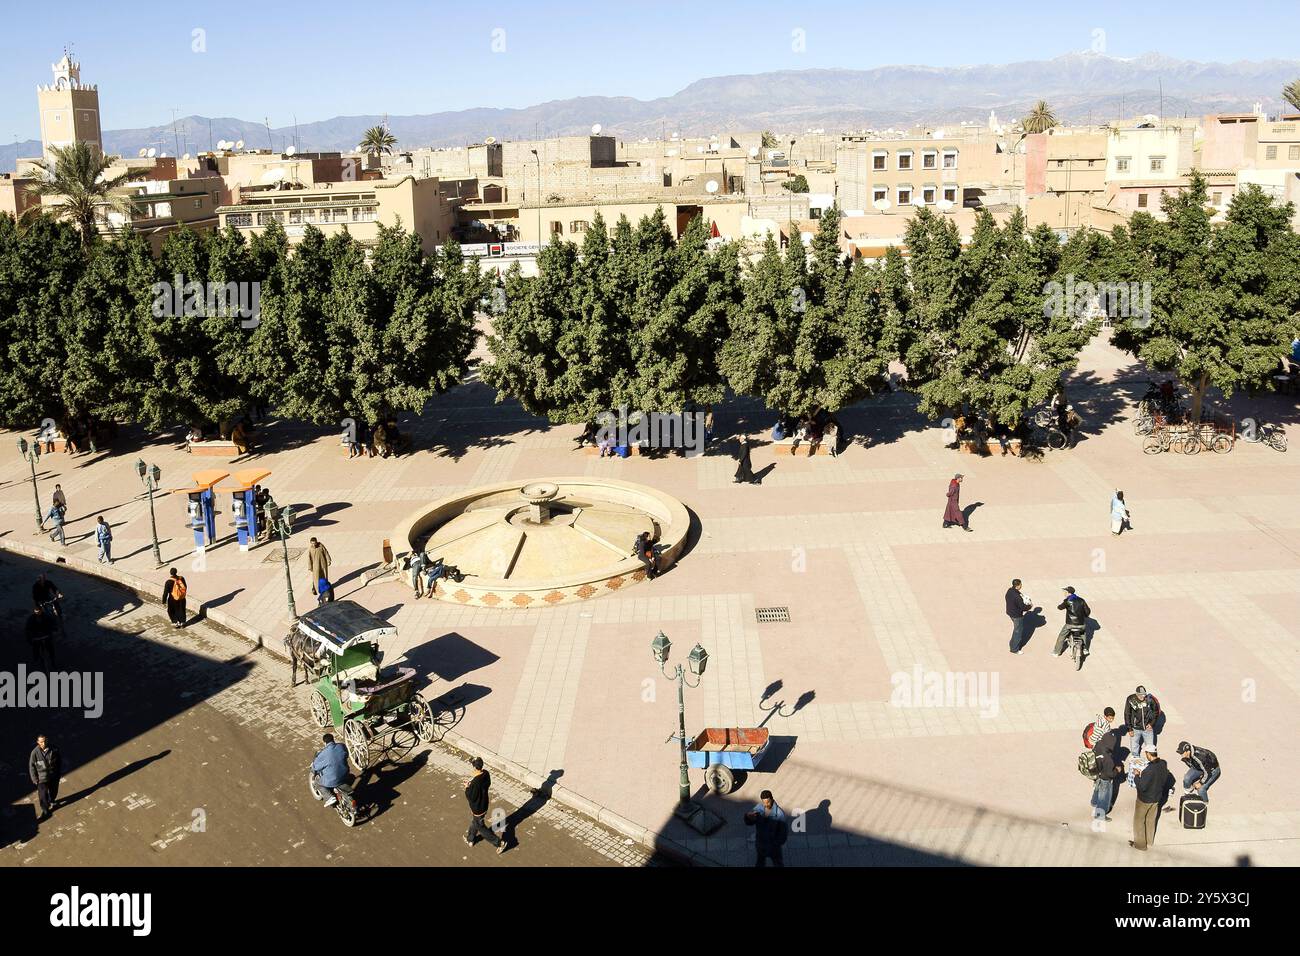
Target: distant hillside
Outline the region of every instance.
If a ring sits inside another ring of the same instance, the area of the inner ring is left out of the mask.
[[[1249,110],[1257,100],[1272,114],[1284,110],[1281,87],[1300,76],[1300,60],[1223,63],[1205,63],[1174,59],[1151,53],[1128,59],[1074,52],[1050,60],[950,68],[891,66],[868,70],[803,70],[709,78],[693,82],[672,96],[645,101],[627,97],[584,97],[548,102],[521,109],[486,108],[387,118],[400,146],[451,145],[480,141],[488,135],[503,139],[582,134],[598,121],[608,132],[625,139],[656,136],[664,129],[692,136],[761,128],[796,133],[813,127],[833,130],[906,125],[916,122],[949,124],[965,120],[984,121],[992,109],[1005,121],[1022,115],[1039,98],[1048,100],[1062,121],[1081,123],[1163,111],[1166,117]],[[183,133],[179,152],[196,152],[221,139],[242,140],[250,147],[284,146],[294,141],[294,127],[271,128],[238,119],[189,116],[177,122]],[[364,129],[382,122],[382,115],[340,117],[299,125],[295,134],[301,150],[342,150],[354,148]],[[107,149],[129,155],[151,146],[175,154],[177,137],[168,123],[144,129],[105,131]],[[0,170],[14,168],[15,147],[0,145]],[[16,155],[37,155],[38,142],[17,143]],[[103,91],[105,116],[112,117],[112,90]]]

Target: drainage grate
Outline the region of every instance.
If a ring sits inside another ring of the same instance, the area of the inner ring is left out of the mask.
[[[758,623],[789,623],[791,620],[788,607],[772,607],[770,608],[755,608],[756,618]]]
[[[264,557],[262,563],[275,563],[283,561],[283,552],[281,548],[275,548]],[[290,561],[296,560],[305,553],[305,548],[298,548],[291,547],[287,548]]]

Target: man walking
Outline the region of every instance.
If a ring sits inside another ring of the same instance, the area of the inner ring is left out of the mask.
[[[1194,746],[1187,741],[1179,742],[1177,752],[1188,769],[1183,781],[1184,793],[1194,793],[1208,801],[1208,789],[1220,776],[1221,768],[1216,755],[1207,749]]]
[[[44,734],[37,736],[36,745],[29,758],[29,773],[32,783],[37,787],[38,799],[41,810],[37,823],[49,818],[56,803],[61,773],[61,761],[59,753],[49,742]]]
[[[56,541],[62,546],[66,546],[66,541],[64,529],[64,512],[56,505],[51,507],[46,517],[46,521],[50,522],[52,526],[50,533],[50,537],[51,541]]]
[[[317,582],[322,578],[329,579],[329,573],[331,561],[331,557],[326,547],[319,542],[317,538],[311,537],[307,554],[307,561],[311,573],[312,589],[312,594],[318,594]]]
[[[756,868],[766,867],[766,862],[769,857],[775,867],[783,867],[783,848],[788,835],[788,828],[785,812],[775,803],[771,790],[763,790],[760,795],[760,802],[744,815],[745,825],[755,827],[756,847]]]
[[[967,531],[971,530],[968,525],[960,506],[960,485],[964,478],[962,474],[958,473],[951,479],[947,492],[947,503],[943,518],[943,525],[945,529],[955,524]]]
[[[485,818],[489,805],[489,793],[491,778],[480,757],[475,757],[469,762],[476,772],[464,789],[471,813],[471,822],[463,840],[472,848],[481,836],[495,846],[498,856],[506,851],[506,842],[494,832],[492,828],[485,823]]]
[[[187,585],[184,577],[179,574],[176,568],[172,567],[169,571],[169,577],[165,583],[162,596],[166,605],[169,619],[175,628],[184,628],[186,621],[186,605]]]
[[[1148,693],[1144,686],[1138,686],[1133,694],[1126,699],[1124,714],[1128,734],[1132,737],[1131,754],[1143,754],[1149,748],[1154,749],[1156,742],[1155,726],[1160,713],[1160,705],[1154,695]]]
[[[96,535],[98,547],[98,559],[100,563],[107,563],[111,565],[113,560],[111,555],[112,533],[111,528],[102,516],[97,516]]]
[[[1173,788],[1172,777],[1164,760],[1160,758],[1153,744],[1143,753],[1147,764],[1139,771],[1136,785],[1137,793],[1133,822],[1134,839],[1128,844],[1135,849],[1145,852],[1154,841],[1159,808]]]
[[[1022,582],[1018,578],[1013,580],[1005,595],[1005,608],[1007,616],[1013,621],[1013,629],[1010,642],[1010,652],[1014,654],[1023,654],[1025,615],[1031,610],[1031,603],[1026,600],[1021,593]]]

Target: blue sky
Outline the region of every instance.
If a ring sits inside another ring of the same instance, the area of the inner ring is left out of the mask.
[[[341,115],[427,113],[478,106],[517,107],[580,95],[623,95],[646,99],[672,94],[695,79],[719,75],[820,67],[866,68],[903,62],[943,66],[1046,58],[1092,47],[1100,29],[1110,55],[1131,56],[1153,50],[1176,58],[1219,61],[1300,57],[1300,4],[1293,0],[1245,0],[1226,6],[1201,0],[1170,3],[1098,2],[1068,5],[1039,2],[814,2],[681,3],[675,0],[467,3],[442,0],[389,0],[381,5],[327,0],[299,5],[289,0],[228,0],[204,6],[175,2],[81,0],[23,3],[20,30],[15,0],[4,0],[6,28],[0,42],[0,142],[38,138],[34,86],[50,80],[50,67],[68,42],[83,65],[83,80],[100,85],[104,128],[127,128],[168,122],[172,115],[230,116],[282,126]],[[794,30],[803,30],[804,50],[795,50]],[[206,50],[195,52],[197,29]]]

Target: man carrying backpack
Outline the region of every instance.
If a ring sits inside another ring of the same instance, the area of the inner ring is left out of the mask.
[[[756,868],[766,867],[766,860],[770,858],[774,866],[783,867],[783,848],[788,836],[788,826],[785,813],[775,802],[771,790],[763,790],[760,795],[760,802],[744,815],[745,825],[755,827],[756,845]]]
[[[186,604],[187,586],[184,577],[179,574],[176,568],[172,567],[169,571],[169,577],[165,583],[162,596],[167,608],[168,617],[175,628],[184,628],[186,621]]]
[[[1138,686],[1133,694],[1126,699],[1124,714],[1127,732],[1132,738],[1130,752],[1135,755],[1144,754],[1147,749],[1154,749],[1156,742],[1155,726],[1160,713],[1160,705],[1154,695],[1149,694],[1144,686]]]
[[[1208,789],[1220,777],[1221,769],[1216,755],[1207,749],[1195,746],[1186,741],[1179,743],[1177,751],[1183,762],[1189,768],[1184,778],[1183,785],[1185,792],[1198,794],[1202,799],[1208,800]]]

